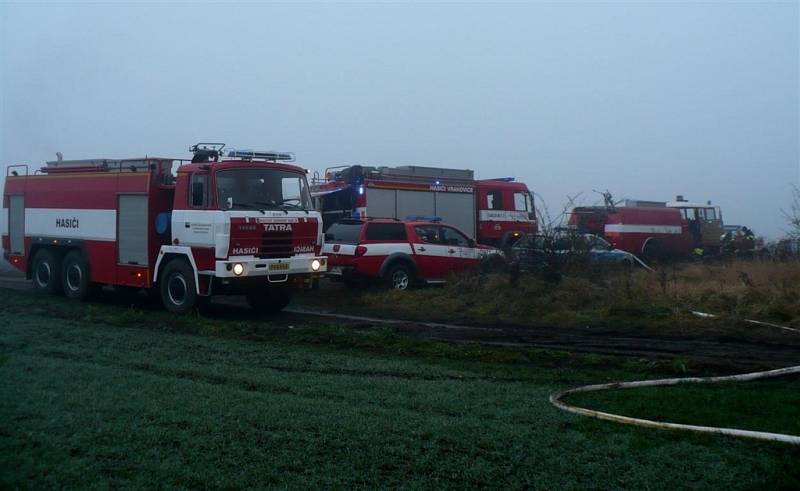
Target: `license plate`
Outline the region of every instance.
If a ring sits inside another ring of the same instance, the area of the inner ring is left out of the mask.
[[[290,267],[289,263],[271,263],[269,267],[270,272],[271,271],[286,271],[290,269]]]

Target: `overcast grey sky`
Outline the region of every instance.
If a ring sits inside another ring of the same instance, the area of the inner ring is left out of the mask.
[[[789,204],[791,184],[800,180],[799,3],[601,3],[321,5],[317,4],[0,4],[1,117],[0,163],[40,163],[61,151],[68,158],[139,156],[143,154],[186,157],[188,146],[199,140],[223,141],[232,146],[295,151],[299,162],[317,170],[338,163],[396,164],[411,163],[475,169],[481,177],[516,176],[558,209],[567,196],[582,192],[590,204],[598,198],[591,189],[609,189],[619,198],[666,200],[678,195],[721,204],[726,222],[751,225],[760,234],[777,237],[784,227],[779,209]]]

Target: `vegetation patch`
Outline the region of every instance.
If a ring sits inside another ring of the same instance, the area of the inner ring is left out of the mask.
[[[301,322],[286,315],[267,321],[235,309],[216,318],[173,316],[145,306],[71,303],[62,299],[4,290],[0,306],[0,488],[124,487],[129,488],[385,488],[595,488],[669,489],[689,483],[700,488],[796,488],[800,485],[799,448],[723,437],[698,436],[634,428],[583,418],[559,411],[548,403],[548,395],[560,389],[587,383],[648,378],[673,368],[644,360],[539,350],[509,350],[472,344],[460,345],[408,338],[390,330]],[[738,422],[742,400],[762,397],[751,393],[730,400],[707,396],[714,404],[697,404],[697,394],[677,394],[660,405],[677,404],[691,421],[706,421],[712,406],[722,421]],[[797,410],[797,403],[785,395],[773,399]],[[787,390],[797,392],[797,381],[788,381]],[[791,419],[789,411],[778,420]]]

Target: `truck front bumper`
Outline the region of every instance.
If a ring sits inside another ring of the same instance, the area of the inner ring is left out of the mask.
[[[231,259],[215,262],[215,276],[221,278],[241,278],[265,276],[277,276],[325,273],[327,269],[327,258],[322,256],[303,256],[279,259],[261,259],[253,258]],[[319,265],[317,269],[313,269],[315,265]],[[241,273],[237,274],[240,269]]]

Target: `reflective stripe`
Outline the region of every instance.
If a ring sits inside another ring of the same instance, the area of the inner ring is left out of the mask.
[[[605,227],[605,233],[634,233],[657,234],[682,234],[682,226],[656,225],[643,225],[621,224],[607,224]]]
[[[109,241],[115,240],[117,227],[116,218],[116,210],[110,209],[67,209],[45,208],[25,208],[25,236],[40,236]]]
[[[500,221],[523,222],[534,222],[530,218],[529,212],[525,211],[495,210],[480,210],[479,215],[479,220],[484,221]]]

